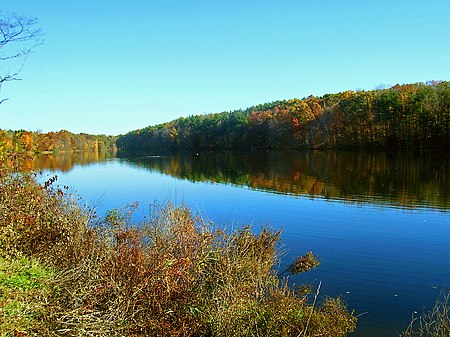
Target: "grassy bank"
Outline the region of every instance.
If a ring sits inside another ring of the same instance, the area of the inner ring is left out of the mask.
[[[105,217],[98,217],[90,210],[82,207],[63,189],[54,188],[54,179],[38,185],[34,173],[13,172],[2,167],[0,173],[0,284],[1,288],[0,336],[290,336],[344,336],[355,329],[356,319],[339,299],[327,299],[319,304],[306,290],[292,289],[278,274],[280,233],[264,228],[256,234],[248,226],[231,232],[225,232],[191,213],[190,209],[169,205],[155,208],[142,223],[131,223],[132,207],[108,212]],[[311,252],[295,261],[286,271],[300,273],[316,267],[318,263]]]

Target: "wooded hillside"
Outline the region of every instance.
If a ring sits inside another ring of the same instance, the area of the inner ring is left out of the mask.
[[[120,150],[153,153],[233,149],[254,149],[258,148],[271,149],[326,148],[351,147],[365,148],[370,147],[393,148],[450,148],[450,81],[432,81],[424,83],[397,85],[390,88],[370,91],[347,91],[334,94],[272,102],[240,110],[180,118],[170,122],[133,131],[118,137],[117,144]]]

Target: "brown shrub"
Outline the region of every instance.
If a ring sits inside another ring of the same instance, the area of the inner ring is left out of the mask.
[[[0,175],[0,251],[2,256],[12,258],[23,255],[37,257],[57,269],[53,277],[48,283],[49,294],[42,298],[42,309],[36,317],[37,333],[42,335],[69,336],[276,336],[343,336],[354,330],[356,320],[338,299],[329,299],[319,306],[309,304],[307,296],[296,292],[277,276],[279,233],[264,227],[257,235],[249,227],[227,232],[191,214],[189,208],[170,205],[154,208],[152,213],[142,223],[136,224],[131,221],[136,204],[122,210],[112,210],[102,219],[94,219],[91,212],[82,208],[71,198],[58,189],[52,188],[52,181],[39,186],[33,174],[3,171]],[[300,272],[314,267],[318,264],[311,252],[296,261],[290,268]]]

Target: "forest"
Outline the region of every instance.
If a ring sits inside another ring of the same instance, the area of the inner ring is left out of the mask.
[[[123,153],[145,153],[158,154],[162,153],[228,150],[279,150],[336,148],[423,149],[450,149],[450,81],[431,81],[426,83],[396,85],[390,88],[367,91],[346,91],[334,94],[271,102],[250,107],[242,110],[184,117],[169,122],[132,131],[118,136],[75,134],[65,130],[45,133],[25,131],[0,130],[0,154],[24,152],[33,153],[53,153],[100,152],[117,147]]]
[[[74,134],[65,130],[57,132],[50,132],[46,133],[25,131],[26,130],[13,131],[0,130],[0,156],[12,153],[21,153],[26,152],[32,154],[47,153],[63,153],[86,152],[101,152],[115,148],[115,137],[104,135]]]
[[[116,144],[121,152],[157,153],[220,150],[243,150],[266,149],[278,150],[332,148],[372,148],[393,149],[410,148],[445,149],[450,147],[450,81],[431,81],[423,83],[396,85],[390,88],[365,91],[346,91],[334,94],[279,101],[258,105],[242,110],[184,117],[179,118],[170,122],[132,131],[124,135],[118,136]]]

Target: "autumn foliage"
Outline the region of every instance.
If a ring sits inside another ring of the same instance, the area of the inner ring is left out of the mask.
[[[450,82],[431,81],[433,82],[402,85],[396,85],[388,89],[367,91],[347,91],[335,94],[327,94],[320,97],[310,96],[306,98],[272,102],[242,110],[181,118],[170,122],[133,131],[118,137],[117,146],[125,152],[134,151],[152,153],[183,151],[266,149],[281,150],[307,148],[371,147],[386,148],[448,148],[450,144]]]
[[[25,130],[14,131],[0,130],[0,155],[6,155],[12,153],[63,153],[86,152],[100,152],[111,149],[115,147],[115,137],[103,135],[74,134],[64,130],[57,132],[50,132],[46,133],[25,131]]]

